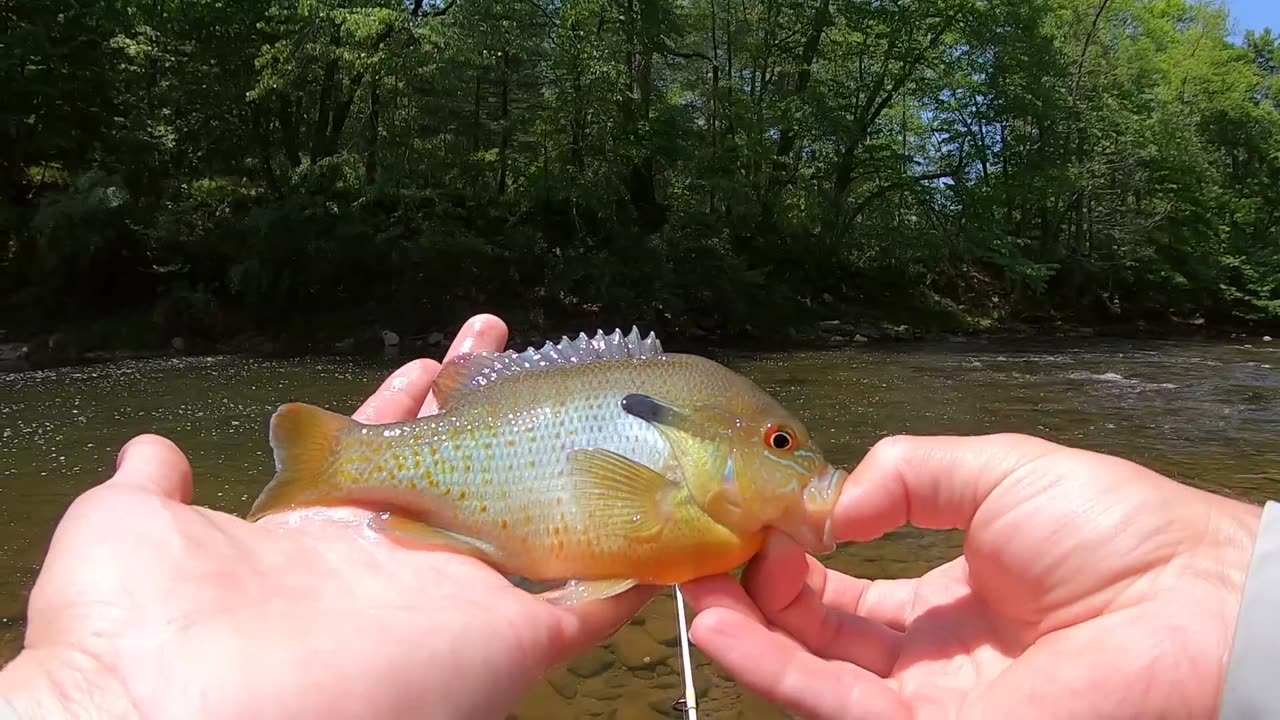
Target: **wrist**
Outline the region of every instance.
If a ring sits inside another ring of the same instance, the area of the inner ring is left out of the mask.
[[[24,720],[68,718],[136,718],[137,713],[121,687],[104,674],[98,665],[86,656],[72,652],[25,649],[0,671],[0,720]]]

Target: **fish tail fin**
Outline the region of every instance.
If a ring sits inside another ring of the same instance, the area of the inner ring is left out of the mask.
[[[340,498],[344,492],[343,484],[335,474],[341,454],[342,440],[358,422],[346,416],[304,403],[288,403],[279,407],[271,418],[269,436],[274,455],[276,472],[271,482],[264,488],[246,517],[251,522],[267,514],[310,504],[324,504]]]

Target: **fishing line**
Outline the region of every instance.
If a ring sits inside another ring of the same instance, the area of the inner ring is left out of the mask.
[[[682,674],[684,681],[684,697],[675,701],[672,708],[682,711],[687,720],[697,720],[696,690],[694,685],[693,666],[691,658],[688,625],[686,619],[684,599],[678,583],[673,587],[678,618],[679,630],[679,642],[681,654]]]

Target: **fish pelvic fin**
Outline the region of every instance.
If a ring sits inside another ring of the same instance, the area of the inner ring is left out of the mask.
[[[581,332],[575,340],[565,336],[557,343],[548,342],[540,348],[529,347],[522,351],[462,353],[446,364],[433,382],[432,388],[440,408],[444,410],[469,394],[513,376],[578,364],[627,359],[654,358],[664,355],[661,344],[652,331],[645,337],[641,336],[637,327],[633,326],[629,334],[624,335],[619,328],[607,335],[600,329],[593,338]]]
[[[338,499],[343,493],[342,484],[334,474],[344,438],[358,423],[349,417],[304,403],[287,403],[277,409],[270,421],[269,437],[275,460],[275,476],[259,495],[246,517],[251,522],[265,515],[302,506],[327,504]]]
[[[678,486],[656,470],[608,450],[593,448],[573,450],[569,455],[569,464],[574,484],[587,513],[603,532],[622,535],[634,542],[651,542],[658,539],[671,517],[671,497]]]
[[[599,600],[617,595],[637,585],[638,581],[626,578],[615,579],[595,580],[588,581],[580,580],[571,580],[561,587],[543,592],[538,593],[538,597],[553,605],[560,606],[571,606],[594,600]]]

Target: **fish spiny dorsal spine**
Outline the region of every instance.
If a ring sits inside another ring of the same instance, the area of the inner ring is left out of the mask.
[[[565,336],[557,343],[548,342],[540,348],[529,347],[522,351],[488,352],[459,355],[442,370],[433,384],[433,391],[442,410],[472,392],[517,375],[566,365],[619,360],[629,358],[655,358],[663,356],[662,345],[653,332],[642,338],[637,327],[633,326],[629,334],[624,336],[619,328],[607,336],[599,329],[593,338],[581,332],[575,340]]]

